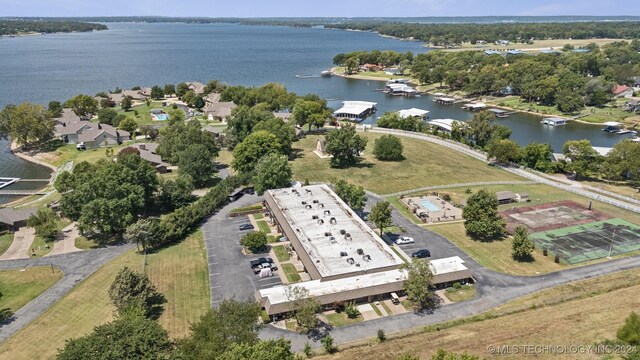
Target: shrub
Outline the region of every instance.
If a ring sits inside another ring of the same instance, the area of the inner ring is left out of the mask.
[[[472,192],[473,191],[469,188],[468,187],[465,191],[466,194],[471,194]]]
[[[462,285],[458,282],[454,282],[452,286],[454,289],[458,290],[462,288]]]
[[[379,138],[375,140],[373,153],[375,157],[379,160],[386,161],[396,161],[404,159],[403,152],[403,145],[401,140],[399,137],[392,135],[384,135]]]
[[[441,196],[443,200],[448,201],[448,202],[451,201],[451,196],[448,194],[444,194]]]
[[[311,358],[314,355],[313,352],[311,345],[307,342],[306,341],[303,350],[303,352],[307,358]]]
[[[326,352],[330,354],[336,353],[337,349],[334,344],[334,340],[329,333],[322,338],[321,342]]]
[[[380,342],[384,342],[386,339],[386,335],[383,329],[378,329],[377,334],[377,338],[379,341]]]
[[[345,313],[347,314],[348,318],[357,318],[361,314],[354,302],[350,302],[345,308]]]
[[[243,236],[240,242],[240,244],[248,248],[251,252],[255,253],[263,250],[268,242],[267,236],[263,232],[257,231],[251,232]]]
[[[545,247],[543,250],[543,256],[547,256],[548,255],[548,251]]]
[[[560,263],[560,257],[559,255],[555,255],[555,260],[554,258],[555,263]]]

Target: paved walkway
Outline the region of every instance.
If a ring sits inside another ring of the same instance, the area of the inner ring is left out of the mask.
[[[2,256],[0,256],[0,260],[29,259],[29,249],[35,238],[35,228],[23,227],[14,233],[14,238],[10,246]]]
[[[418,192],[426,191],[430,190],[450,188],[467,187],[481,186],[496,185],[530,185],[537,184],[537,181],[491,181],[487,182],[462,183],[431,186],[407,190],[388,194],[378,195],[385,198],[410,194]]]
[[[63,278],[33,300],[15,312],[13,321],[0,327],[0,342],[5,340],[22,328],[26,326],[59,300],[80,282],[96,271],[106,263],[121,254],[134,247],[133,243],[124,245],[86,251],[63,254],[39,258],[4,261],[0,262],[0,270],[23,268],[34,266],[55,266],[62,270],[64,274]]]
[[[599,201],[634,212],[640,213],[640,205],[632,205],[637,203],[637,200],[623,195],[616,194],[615,197],[604,195],[600,192],[598,193],[591,191],[584,187],[577,187],[550,179],[536,172],[519,168],[503,167],[504,170],[528,179],[583,196],[595,200]],[[425,134],[401,130],[373,127],[367,131],[378,133],[393,134],[413,138],[438,144],[451,149],[468,155],[484,162],[488,162],[486,154],[471,148],[463,144],[449,140],[442,139],[437,137]]]
[[[63,229],[61,233],[61,239],[55,241],[52,251],[48,254],[44,256],[46,257],[61,254],[82,251],[82,249],[77,248],[75,245],[75,241],[80,235],[76,223],[72,223]]]

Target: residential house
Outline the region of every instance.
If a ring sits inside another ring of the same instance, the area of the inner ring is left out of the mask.
[[[160,155],[157,154],[158,143],[136,143],[130,147],[137,149],[141,158],[145,160],[155,167],[156,171],[160,173],[165,173],[169,171],[169,166],[171,166],[163,161]]]
[[[613,89],[612,91],[611,91],[615,98],[629,98],[633,96],[633,89],[625,85],[616,85]]]
[[[193,91],[197,94],[201,94],[204,92],[205,84],[198,82],[186,82],[186,85],[187,83],[189,89]]]
[[[123,97],[128,96],[132,98],[132,100],[139,101],[145,101],[148,97],[143,94],[141,90],[125,90],[121,92],[122,96]]]
[[[59,118],[55,118],[53,119],[56,125],[61,125],[68,124],[80,121],[82,120],[79,116],[74,113],[71,109],[66,108],[62,110],[62,114]]]
[[[7,230],[14,231],[18,230],[18,228],[26,226],[26,223],[29,217],[36,212],[37,209],[33,208],[24,209],[6,208],[0,208],[0,230]]]
[[[72,144],[84,143],[88,149],[97,147],[117,145],[130,140],[130,134],[126,131],[117,129],[110,125],[87,121],[79,121],[77,122],[68,124],[56,125],[55,132],[59,136],[67,143]]]
[[[210,133],[213,134],[216,139],[216,141],[218,145],[222,145],[224,141],[226,127],[215,126],[211,125],[206,125],[202,130]]]
[[[640,98],[632,98],[624,104],[623,109],[624,111],[633,112],[640,112]]]
[[[230,116],[232,111],[236,106],[233,102],[223,102],[219,101],[217,102],[211,103],[207,105],[203,108],[204,113],[207,114],[208,120],[220,120],[224,122],[226,117]]]
[[[109,97],[111,101],[113,101],[116,105],[117,106],[121,105],[123,98],[124,100],[124,96],[123,92],[119,92],[121,93],[108,94]]]
[[[289,122],[289,121],[292,117],[292,113],[288,112],[273,112],[273,115],[277,118],[281,119],[285,122]]]
[[[361,66],[360,65],[360,70],[363,71],[367,71],[372,72],[381,71],[385,68],[382,66],[377,64],[373,64],[367,63]]]

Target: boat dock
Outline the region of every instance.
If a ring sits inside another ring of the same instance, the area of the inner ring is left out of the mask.
[[[4,195],[11,196],[20,196],[39,195],[46,195],[47,193],[46,191],[42,190],[0,190],[0,196]]]
[[[17,178],[1,177],[0,178],[0,189],[4,188],[13,184],[19,181],[21,179]]]
[[[509,116],[509,114],[513,113],[514,112],[509,112],[505,110],[493,108],[491,108],[487,111],[494,113],[496,117],[501,118],[505,118]]]
[[[439,104],[446,105],[452,105],[457,101],[453,98],[449,97],[436,97],[432,100],[435,102]]]

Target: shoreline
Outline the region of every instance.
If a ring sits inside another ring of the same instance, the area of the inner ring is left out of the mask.
[[[591,122],[579,119],[574,119],[565,115],[557,114],[544,114],[532,111],[513,108],[506,106],[501,106],[491,102],[494,100],[487,100],[486,103],[492,107],[515,112],[524,113],[537,116],[541,118],[548,117],[561,117],[573,122],[576,122],[582,124],[596,126],[602,126],[604,123]],[[348,75],[340,73],[336,71],[337,67],[333,67],[329,70],[332,75],[348,79],[372,81],[387,81],[388,79],[377,77],[362,75]],[[462,100],[465,101],[473,101],[468,97],[463,95]],[[415,83],[413,78],[409,78],[411,83]],[[422,91],[425,93],[431,95],[429,91]]]
[[[38,159],[31,155],[26,154],[18,150],[19,148],[15,141],[11,141],[10,146],[10,150],[13,154],[22,159],[29,162],[49,168],[52,172],[51,177],[53,174],[53,172],[57,171],[58,167]]]

